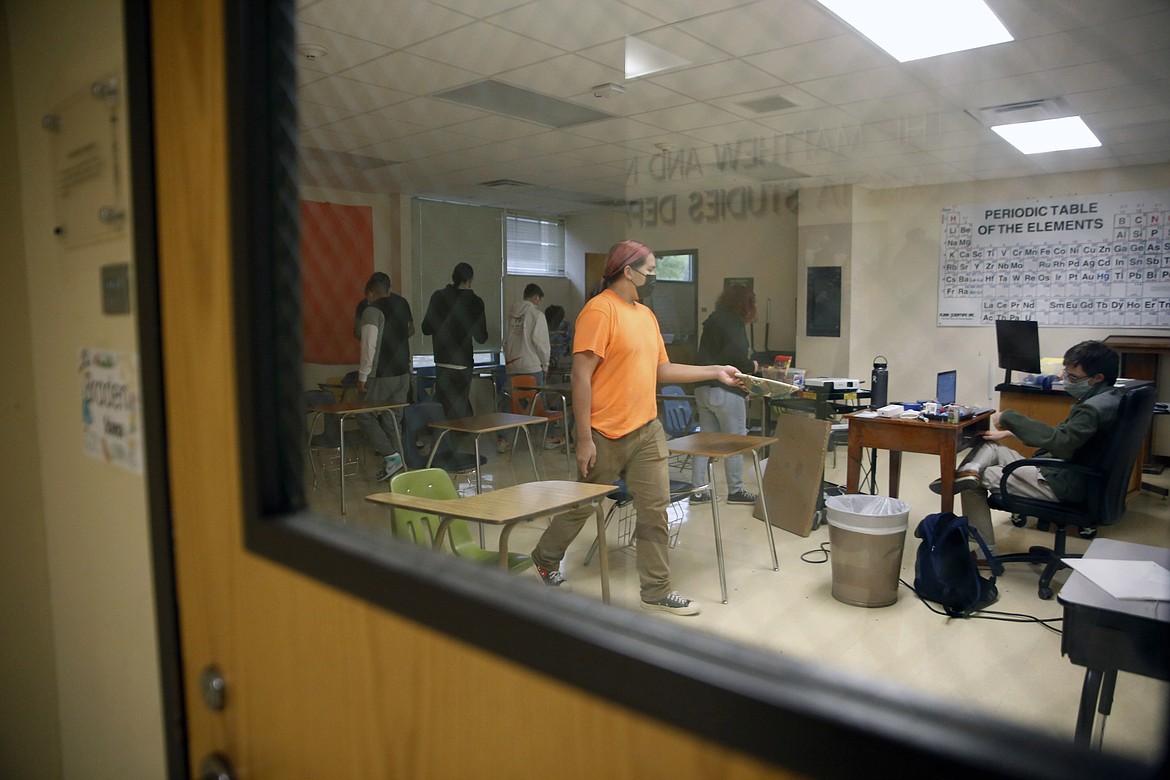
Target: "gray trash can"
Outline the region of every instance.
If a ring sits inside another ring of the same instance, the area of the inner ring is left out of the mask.
[[[906,502],[894,498],[859,494],[850,494],[826,498],[829,529],[833,598],[847,604],[864,607],[882,607],[896,603],[900,571],[910,508]]]

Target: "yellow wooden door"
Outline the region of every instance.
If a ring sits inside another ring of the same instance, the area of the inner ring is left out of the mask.
[[[243,542],[241,466],[235,397],[236,379],[229,238],[229,191],[225,104],[224,4],[218,0],[157,0],[152,3],[154,102],[160,285],[169,469],[188,744],[192,775],[204,757],[217,752],[229,759],[238,778],[417,778],[526,776],[544,770],[563,778],[727,777],[754,778],[789,776],[755,760],[648,719],[380,609],[246,551]],[[198,688],[199,673],[208,664],[218,665],[226,678],[226,706],[218,712],[205,707]]]

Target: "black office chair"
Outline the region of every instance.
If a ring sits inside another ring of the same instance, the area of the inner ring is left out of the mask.
[[[1066,553],[1066,528],[1070,526],[1087,529],[1116,523],[1124,513],[1130,477],[1152,419],[1155,389],[1152,385],[1143,385],[1122,393],[1116,422],[1107,430],[1100,431],[1086,446],[1094,453],[1093,466],[1048,458],[1029,458],[1016,461],[1003,468],[999,494],[989,496],[989,504],[994,508],[1037,519],[1055,527],[1054,547],[1032,546],[1028,552],[1002,555],[995,557],[993,571],[1000,575],[1003,563],[1025,562],[1046,564],[1037,586],[1040,599],[1050,599],[1053,594],[1051,583],[1056,572],[1067,567],[1061,558],[1082,556]],[[1012,472],[1023,466],[1040,466],[1064,470],[1081,474],[1085,485],[1085,500],[1075,503],[1061,503],[1011,494],[1008,481]]]

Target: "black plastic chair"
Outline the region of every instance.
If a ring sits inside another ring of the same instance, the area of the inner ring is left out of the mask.
[[[990,495],[989,504],[994,508],[1037,519],[1054,527],[1055,538],[1052,548],[1033,546],[1028,552],[995,556],[993,571],[1000,574],[1004,563],[1024,562],[1046,564],[1037,585],[1040,599],[1050,599],[1053,594],[1051,583],[1056,572],[1068,566],[1061,558],[1077,558],[1082,556],[1066,552],[1067,526],[1074,526],[1083,530],[1116,523],[1124,513],[1131,474],[1152,419],[1154,403],[1154,386],[1143,385],[1122,393],[1116,421],[1108,430],[1101,431],[1085,446],[1092,448],[1094,466],[1047,458],[1029,458],[1015,461],[1004,468],[999,493]],[[1085,500],[1075,503],[1063,503],[1011,494],[1009,482],[1011,473],[1024,466],[1040,466],[1078,473],[1085,486]]]

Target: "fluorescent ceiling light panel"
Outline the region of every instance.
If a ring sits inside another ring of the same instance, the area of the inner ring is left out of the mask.
[[[629,35],[626,39],[625,60],[625,78],[631,79],[687,65],[690,61],[654,45]]]
[[[1083,148],[1100,147],[1101,143],[1079,116],[994,126],[993,130],[1024,154],[1033,154]]]
[[[1006,42],[1014,39],[983,0],[846,0],[817,0],[823,5],[901,62],[909,61]]]

